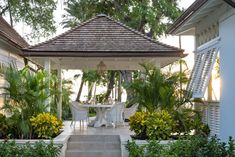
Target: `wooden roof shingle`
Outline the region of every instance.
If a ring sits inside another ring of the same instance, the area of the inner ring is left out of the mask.
[[[114,20],[106,15],[101,14],[64,33],[58,36],[47,41],[27,48],[23,50],[25,56],[52,56],[69,57],[73,56],[82,57],[124,57],[128,56],[132,57],[147,56],[171,56],[178,57],[183,56],[183,50],[181,49],[158,42],[134,30],[119,22]]]
[[[0,38],[1,38],[6,41],[10,43],[11,44],[12,44],[18,48],[24,48],[29,46],[29,44],[17,33],[15,29],[8,24],[4,19],[4,18],[0,16]]]

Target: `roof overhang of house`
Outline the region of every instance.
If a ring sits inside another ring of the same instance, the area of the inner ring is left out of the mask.
[[[196,0],[179,18],[175,21],[167,31],[168,34],[179,35],[194,35],[195,31],[195,26],[202,20],[207,16],[209,15],[215,10],[220,7],[224,3],[226,3],[222,0]]]
[[[5,21],[3,17],[0,16],[0,38],[7,42],[13,46],[18,49],[21,49],[25,47],[28,47],[29,45],[16,31],[13,27],[12,27]]]

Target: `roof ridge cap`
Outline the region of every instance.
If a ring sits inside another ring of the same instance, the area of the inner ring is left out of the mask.
[[[99,14],[97,14],[96,17],[107,17],[107,15],[103,13]]]
[[[79,24],[77,26],[66,31],[61,34],[57,35],[54,37],[43,42],[38,43],[34,45],[30,46],[24,49],[30,49],[44,44],[49,43],[54,40],[70,33],[71,32],[72,32],[77,29],[81,27],[82,26],[83,26],[97,18],[99,17],[95,16],[94,17]]]
[[[162,43],[162,42],[157,41],[152,38],[151,38],[135,29],[132,28],[123,23],[118,21],[114,19],[109,16],[106,15],[105,17],[113,21],[123,27],[142,37],[150,41],[151,42],[152,42],[156,44],[161,44],[159,45],[165,46],[171,48],[182,50],[183,49],[181,49],[177,47]]]

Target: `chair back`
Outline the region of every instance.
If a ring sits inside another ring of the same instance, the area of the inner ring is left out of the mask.
[[[83,105],[79,105],[79,103],[75,101],[73,101],[70,105],[70,107],[72,115],[72,120],[75,121],[86,120],[88,116],[88,110],[85,108],[81,106]]]
[[[138,108],[138,104],[135,104],[133,105],[129,108],[124,108],[124,119],[128,119],[133,115],[134,115]]]
[[[124,103],[119,102],[119,103],[114,104],[114,105],[111,109],[110,113],[112,116],[112,120],[115,122],[123,122],[123,117]]]

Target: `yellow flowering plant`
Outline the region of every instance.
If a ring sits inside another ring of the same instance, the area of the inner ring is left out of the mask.
[[[60,132],[61,128],[62,130],[63,125],[62,121],[58,119],[58,118],[54,116],[49,113],[48,113],[42,112],[44,113],[41,113],[36,116],[31,118],[30,121],[33,128],[34,133],[36,133],[39,139],[40,138],[51,138],[57,136]]]
[[[146,122],[148,115],[148,113],[146,112],[136,112],[134,115],[129,118],[130,122],[129,121],[130,130],[134,131],[137,137],[138,138],[142,139],[146,139],[146,129],[147,127]]]
[[[170,114],[166,111],[162,110],[162,111],[150,113],[146,121],[147,128],[146,131],[147,135],[149,139],[161,140],[165,140],[169,139],[173,130],[174,124],[173,120]]]

